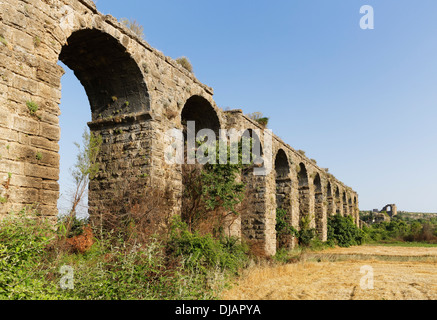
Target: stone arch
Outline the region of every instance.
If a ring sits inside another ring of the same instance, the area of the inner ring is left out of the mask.
[[[208,159],[202,159],[198,158],[196,141],[201,138],[206,131],[202,131],[208,129],[212,132],[206,134],[208,143],[212,142],[209,140],[214,139],[214,142],[218,140],[221,127],[220,121],[215,110],[209,101],[203,97],[198,95],[194,95],[187,100],[180,114],[181,124],[183,128],[184,140],[184,163],[182,166],[182,187],[184,196],[182,197],[181,212],[183,219],[190,217],[192,211],[198,196],[196,189],[196,179],[200,174],[204,164],[203,160],[208,161]],[[195,227],[192,223],[191,219],[187,219],[190,228]],[[214,161],[217,161],[216,154],[214,149],[213,153]]]
[[[322,187],[321,178],[319,173],[316,173],[316,174],[313,181],[314,191],[315,219],[316,231],[320,238],[323,240],[324,230],[324,222],[326,221],[324,211],[324,199]]]
[[[101,120],[132,113],[143,113],[150,110],[150,103],[149,94],[141,72],[137,64],[127,51],[125,47],[109,34],[95,29],[84,29],[73,32],[67,40],[59,55],[59,59],[72,70],[85,89],[90,103],[93,121]]]
[[[276,155],[274,164],[275,164],[276,197],[276,218],[278,215],[280,210],[282,210],[282,215],[285,215],[284,219],[290,226],[292,221],[292,201],[291,197],[292,191],[292,181],[290,177],[290,166],[288,157],[286,153],[283,149],[279,149]],[[277,248],[281,248],[285,247],[289,248],[292,244],[292,238],[290,234],[285,234],[277,233],[276,240],[277,238]]]
[[[184,134],[186,135],[189,128],[188,126],[189,122],[194,122],[195,134],[197,135],[199,131],[205,129],[209,129],[213,131],[218,139],[221,127],[220,121],[216,111],[208,100],[203,97],[198,95],[194,95],[187,100],[181,112],[181,123],[184,129]]]
[[[299,225],[302,221],[302,218],[311,214],[310,209],[310,189],[309,184],[308,173],[305,164],[301,162],[297,168],[298,172],[297,174],[298,178],[299,198]]]
[[[336,209],[335,210],[335,214],[341,215],[342,213],[342,203],[340,194],[340,190],[338,186],[335,186],[335,205]]]
[[[328,181],[327,186],[327,194],[326,192],[327,198],[327,203],[328,207],[327,208],[327,212],[328,216],[332,216],[335,215],[335,200],[332,185],[330,181]]]
[[[263,166],[263,150],[260,137],[254,129],[247,129],[242,134],[239,143],[243,145],[244,166],[242,172],[242,181],[245,183],[247,192],[246,197],[247,206],[242,210],[241,217],[241,231],[245,238],[266,252],[273,252],[276,248],[274,231],[275,233],[274,216],[271,224],[267,218],[267,181],[266,176],[260,175],[258,176],[254,174],[255,166]],[[263,228],[267,228],[267,226],[272,229],[272,235],[269,241],[268,236]],[[251,139],[251,145],[246,139]],[[248,151],[250,155],[245,155]]]
[[[397,208],[396,204],[389,204],[385,206],[381,211],[385,211],[390,217],[396,216],[397,214]]]
[[[348,209],[349,215],[353,216],[355,220],[355,214],[354,214],[355,212],[353,204],[352,195],[349,195],[348,200],[348,204],[349,208]]]
[[[349,215],[348,208],[348,204],[347,195],[346,191],[343,191],[342,201],[343,205],[343,216],[347,216]]]
[[[88,199],[89,205],[88,213],[92,219],[100,211],[122,213],[128,209],[127,198],[131,204],[143,196],[139,192],[146,181],[136,179],[140,175],[148,175],[147,169],[138,164],[133,165],[138,155],[149,160],[150,154],[146,151],[133,151],[133,146],[140,146],[146,140],[135,123],[139,120],[149,121],[150,101],[148,89],[139,66],[121,43],[111,35],[96,29],[80,29],[71,33],[60,50],[58,59],[71,69],[84,88],[89,101],[92,121],[88,125],[92,133],[102,136],[102,148],[97,160],[100,164],[100,171],[94,180],[90,182]],[[129,151],[125,150],[127,142],[132,146]]]
[[[240,144],[242,144],[243,158],[243,164],[248,165],[250,164],[250,166],[246,166],[243,170],[243,176],[247,177],[253,175],[255,167],[261,167],[264,165],[264,161],[263,156],[264,156],[262,143],[260,138],[256,131],[252,129],[248,129],[243,132],[240,140]]]

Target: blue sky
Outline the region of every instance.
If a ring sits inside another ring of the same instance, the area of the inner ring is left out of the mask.
[[[220,107],[241,108],[246,113],[259,111],[270,118],[269,127],[287,143],[296,149],[305,150],[308,157],[316,159],[320,167],[327,168],[337,177],[359,193],[361,210],[380,208],[389,203],[396,203],[399,210],[430,212],[437,212],[437,124],[437,20],[435,16],[437,4],[436,0],[329,0],[291,0],[283,1],[233,0],[210,1],[192,0],[143,1],[135,0],[96,0],[100,12],[119,18],[135,19],[144,27],[145,39],[151,45],[171,57],[188,56],[194,67],[194,72],[200,81],[214,88],[216,102]],[[62,79],[61,126],[61,185],[64,196],[68,187],[68,169],[73,165],[76,150],[72,142],[80,141],[83,130],[90,118],[89,104],[83,89],[72,73],[68,72]],[[361,17],[360,7],[364,5],[372,5],[375,13],[375,30],[362,30],[359,25]]]

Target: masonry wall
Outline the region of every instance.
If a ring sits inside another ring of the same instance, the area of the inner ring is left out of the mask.
[[[251,129],[258,135],[262,144],[268,132],[260,125],[243,114],[241,110],[226,112],[217,107],[213,99],[213,89],[200,82],[172,59],[151,47],[112,17],[100,14],[91,0],[9,0],[0,3],[0,217],[18,211],[29,205],[38,205],[42,214],[55,219],[58,213],[57,202],[59,195],[59,142],[62,132],[59,123],[61,91],[60,80],[65,71],[57,64],[61,60],[72,69],[84,87],[89,99],[92,120],[89,124],[91,131],[102,136],[103,144],[99,159],[102,168],[95,180],[90,183],[89,212],[93,215],[120,210],[113,202],[121,194],[133,197],[140,195],[139,189],[146,186],[168,188],[174,204],[173,214],[180,214],[183,188],[181,166],[166,163],[165,156],[169,130],[174,128],[184,130],[185,116],[194,117],[202,127],[209,127],[213,117],[215,129]],[[285,201],[289,221],[298,229],[303,215],[312,216],[311,225],[317,229],[321,239],[326,240],[327,217],[334,214],[353,215],[358,224],[358,194],[273,134],[272,169],[267,176],[245,175],[242,179],[252,191],[253,210],[243,212],[240,219],[229,229],[231,233],[254,242],[267,254],[274,254],[278,246],[275,231],[278,199]],[[278,179],[274,160],[280,150],[285,153],[289,166],[281,183]],[[314,182],[317,175],[320,179],[315,187]],[[299,184],[304,177],[306,185]],[[202,114],[214,115],[202,118]],[[295,239],[287,245],[292,246]]]

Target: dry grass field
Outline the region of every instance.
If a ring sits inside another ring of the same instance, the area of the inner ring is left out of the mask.
[[[395,247],[363,246],[361,247],[328,249],[321,252],[306,254],[296,263],[280,266],[255,266],[249,269],[241,278],[238,284],[222,294],[222,299],[229,300],[437,300],[437,248]],[[363,266],[371,267],[373,272],[373,289],[363,288],[360,284],[369,285],[365,277],[370,276],[367,269],[366,273],[360,273]]]

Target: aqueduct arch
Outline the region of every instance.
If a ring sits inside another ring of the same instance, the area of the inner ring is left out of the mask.
[[[325,232],[327,224],[326,210],[324,202],[325,202],[325,198],[323,194],[321,178],[319,173],[317,173],[313,181],[314,189],[314,196],[315,202],[314,200],[315,211],[314,209],[316,231],[318,236],[322,241],[326,241],[327,234]]]
[[[219,137],[221,126],[220,121],[218,117],[216,112],[210,102],[203,97],[198,95],[194,95],[187,100],[182,110],[181,115],[181,123],[184,128],[185,133],[187,124],[191,121],[195,126],[195,135],[197,135],[201,130],[206,129],[211,129],[215,133],[217,140]]]
[[[103,146],[99,158],[101,169],[96,179],[90,183],[89,209],[90,215],[118,209],[117,196],[137,197],[142,186],[170,187],[174,200],[173,214],[180,214],[183,185],[181,165],[166,163],[165,152],[169,129],[183,129],[185,120],[195,120],[197,128],[248,130],[256,135],[267,157],[269,149],[264,140],[272,135],[272,159],[273,167],[265,176],[243,175],[253,199],[253,211],[241,215],[241,235],[257,243],[266,254],[274,254],[276,249],[276,208],[290,206],[291,223],[297,228],[303,216],[312,215],[322,207],[326,210],[348,213],[348,203],[345,199],[342,203],[344,184],[327,173],[304,155],[295,150],[261,125],[238,110],[224,111],[217,107],[213,98],[214,91],[171,58],[156,50],[111,16],[100,14],[91,0],[10,0],[0,2],[0,159],[0,217],[20,210],[27,205],[38,204],[42,215],[56,218],[59,193],[59,107],[61,95],[60,81],[63,71],[57,61],[62,61],[73,70],[84,87],[89,99],[92,118],[89,128],[102,136]],[[353,203],[354,211],[358,210],[358,195],[347,188],[349,198],[355,196]],[[330,182],[333,199],[331,207],[326,189],[326,181]],[[328,199],[328,209],[315,199]],[[283,194],[277,202],[277,189]],[[285,178],[286,164],[290,173]],[[327,227],[318,223],[323,232]],[[32,102],[32,110],[27,106]]]
[[[331,182],[328,181],[327,188],[327,206],[328,204],[327,210],[327,214],[328,216],[332,216],[335,215],[335,200],[332,186]]]
[[[347,195],[346,191],[343,191],[342,204],[343,202],[343,216],[347,216],[349,215],[348,208],[348,204]]]
[[[298,167],[297,166],[298,172],[299,197],[299,221],[300,223],[305,216],[311,215],[312,211],[310,207],[310,189],[307,169],[304,163],[300,163]]]
[[[290,175],[290,167],[289,160],[286,153],[283,149],[279,149],[276,155],[275,160],[275,167],[276,199],[276,215],[280,214],[277,210],[282,210],[285,215],[285,219],[291,226],[292,220],[292,191],[293,187],[292,182]],[[291,236],[287,235],[289,236],[277,237],[277,248],[290,247],[292,242]]]
[[[137,64],[123,45],[110,35],[97,29],[83,29],[74,32],[69,36],[59,55],[59,60],[66,64],[74,73],[84,87],[89,100],[92,117],[89,127],[93,133],[102,136],[102,151],[99,156],[102,169],[95,179],[91,182],[89,190],[89,212],[92,216],[100,210],[113,211],[117,210],[121,213],[126,209],[122,202],[128,192],[132,200],[135,194],[132,190],[132,185],[127,186],[126,181],[137,184],[138,171],[130,171],[127,166],[133,159],[130,155],[126,156],[126,147],[125,143],[128,139],[134,148],[140,148],[141,135],[134,127],[134,122],[126,121],[128,117],[145,115],[150,109],[149,93],[142,74]],[[109,191],[107,185],[112,185]],[[114,122],[115,118],[120,120]]]
[[[125,47],[110,35],[96,29],[84,29],[75,32],[68,38],[59,55],[59,59],[71,69],[84,87],[90,102],[93,121],[104,119],[118,115],[150,111],[150,104],[148,90],[141,72],[137,64],[127,52]]]

